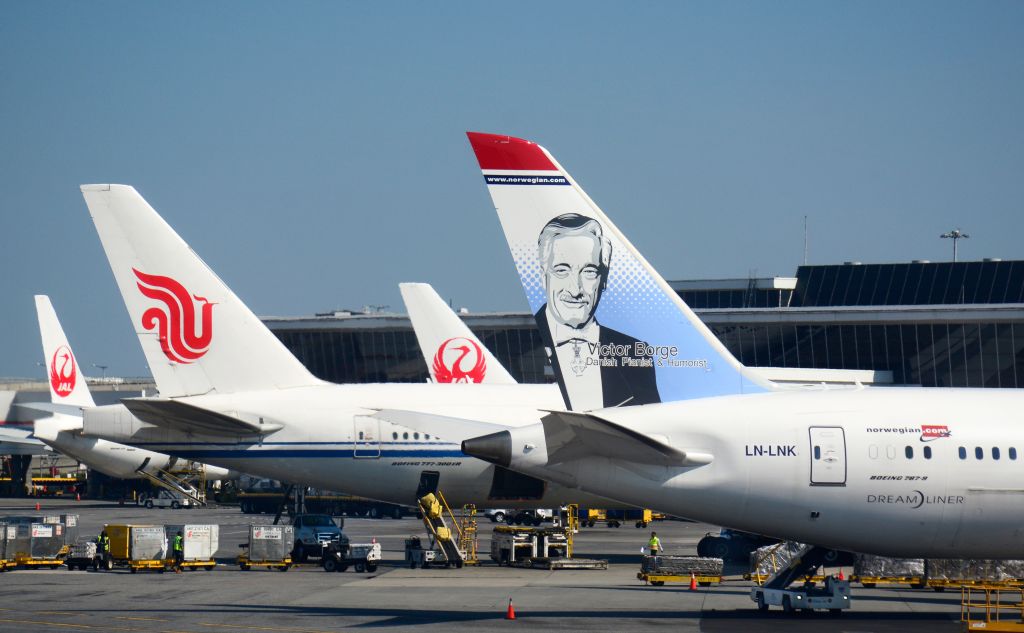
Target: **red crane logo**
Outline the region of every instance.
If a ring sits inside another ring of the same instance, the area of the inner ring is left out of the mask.
[[[485,357],[480,346],[473,341],[462,337],[454,337],[443,342],[439,347],[433,359],[433,368],[434,380],[438,383],[483,383],[486,371],[486,364]],[[475,360],[469,370],[463,369],[463,362],[471,353],[475,353]],[[457,351],[458,355],[449,365],[445,360],[452,357]]]
[[[61,345],[53,354],[50,365],[49,378],[52,389],[59,397],[67,397],[74,389],[77,378],[77,366],[73,354],[67,345]]]
[[[146,330],[157,329],[162,350],[170,361],[182,364],[189,364],[204,356],[209,348],[213,337],[212,309],[215,304],[197,295],[191,295],[178,281],[166,276],[150,275],[133,268],[134,273],[138,280],[137,286],[144,296],[162,303],[160,307],[151,307],[142,314],[141,325]],[[196,331],[197,312],[201,312],[200,329]]]

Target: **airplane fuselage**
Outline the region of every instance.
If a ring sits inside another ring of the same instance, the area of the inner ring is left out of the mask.
[[[648,435],[681,450],[713,454],[712,463],[686,468],[649,466],[616,459],[589,457],[545,466],[565,482],[594,494],[732,528],[854,551],[906,557],[1024,558],[1024,392],[1015,390],[875,388],[855,391],[785,392],[723,397],[594,412],[605,419]],[[538,474],[544,470],[525,466],[517,429],[512,431],[512,469]]]
[[[459,438],[445,439],[444,427],[428,433],[403,427],[372,417],[380,409],[405,409],[514,426],[536,423],[542,410],[563,407],[558,391],[547,385],[408,384],[325,385],[180,398],[192,405],[223,413],[279,421],[284,428],[259,438],[196,435],[139,422],[121,405],[85,411],[85,433],[147,449],[275,479],[329,489],[401,504],[413,504],[424,476],[433,477],[451,505],[474,503],[481,507],[543,507],[575,502],[604,507],[610,502],[577,491],[520,477],[460,452]]]

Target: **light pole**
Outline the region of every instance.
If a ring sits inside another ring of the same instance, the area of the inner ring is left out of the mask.
[[[963,232],[958,228],[940,235],[940,238],[953,240],[953,263],[957,262],[957,243],[959,239],[965,239],[970,238],[970,235]]]
[[[98,364],[93,363],[92,366],[93,367],[101,370],[102,374],[102,380],[105,381],[106,375],[106,371],[109,366],[108,365],[104,365]]]

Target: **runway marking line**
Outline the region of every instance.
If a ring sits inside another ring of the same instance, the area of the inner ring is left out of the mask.
[[[144,631],[144,629],[120,627],[102,626],[98,626],[70,623],[29,620],[23,620],[8,618],[0,618],[0,622],[5,622],[23,624],[43,625],[59,627],[82,629],[97,630],[137,631]]]
[[[334,633],[334,632],[312,629],[305,629],[285,627],[261,627],[249,625],[238,625],[209,623],[199,623],[199,626],[237,629],[266,631],[270,631],[296,633]]]
[[[169,619],[157,618],[138,617],[126,616],[114,616],[114,619],[130,620],[147,621],[169,622]]]

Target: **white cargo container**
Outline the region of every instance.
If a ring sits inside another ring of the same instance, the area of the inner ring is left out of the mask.
[[[183,536],[183,556],[185,561],[208,561],[213,560],[219,547],[219,525],[207,525],[186,524],[182,525],[166,525],[166,536],[168,544],[168,557],[173,559],[173,543],[175,537],[180,530]]]

